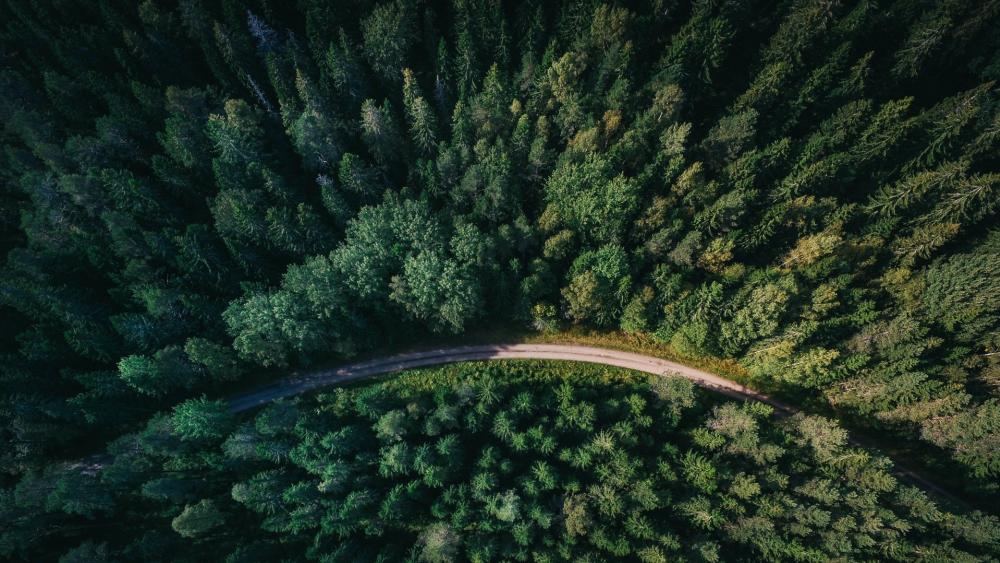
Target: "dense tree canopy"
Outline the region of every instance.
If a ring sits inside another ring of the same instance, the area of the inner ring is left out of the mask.
[[[523,1],[335,0],[2,0],[0,8],[0,432],[0,503],[59,509],[86,519],[108,512],[108,496],[76,464],[144,427],[147,447],[166,452],[180,439],[164,429],[185,401],[213,398],[270,370],[297,370],[415,341],[501,325],[552,332],[567,327],[625,331],[693,362],[723,358],[754,385],[844,418],[912,454],[967,494],[997,505],[1000,479],[1000,205],[1000,9],[982,0]],[[139,560],[176,536],[219,540],[231,527],[232,498],[199,496],[185,473],[193,461],[176,458],[169,477],[149,485],[149,494],[180,509],[127,556]],[[439,517],[406,541],[407,556],[436,560],[462,556],[470,538]],[[115,557],[102,542],[85,543],[89,524],[80,520],[59,533],[69,561]],[[710,517],[695,558],[731,553]],[[594,515],[571,494],[565,500],[575,536]],[[526,508],[503,495],[497,491],[491,514],[524,516]],[[104,479],[128,481],[149,468],[139,459]],[[193,424],[219,417],[203,404],[184,408]],[[281,502],[305,503],[313,492],[304,487]],[[360,492],[342,512],[368,507]],[[215,453],[196,463],[233,464]],[[418,453],[400,448],[391,455],[406,461]],[[323,538],[356,534],[331,527]]]
[[[766,405],[715,401],[688,381],[671,376],[646,376],[597,366],[521,363],[479,364],[409,373],[396,379],[269,406],[238,424],[229,417],[223,402],[191,399],[137,433],[119,438],[99,475],[62,470],[26,477],[2,507],[14,525],[1,536],[7,554],[46,553],[52,550],[30,534],[43,521],[99,525],[65,560],[89,549],[116,558],[156,561],[315,559],[325,561],[664,560],[989,560],[1000,554],[997,518],[980,513],[955,514],[940,507],[920,490],[897,481],[889,462],[848,444],[847,433],[829,418],[800,415],[777,422]]]

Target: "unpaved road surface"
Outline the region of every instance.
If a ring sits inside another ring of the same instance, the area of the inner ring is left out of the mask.
[[[281,398],[286,398],[321,388],[378,375],[422,367],[461,362],[500,359],[517,359],[573,361],[599,364],[634,370],[657,375],[669,375],[683,377],[704,388],[739,400],[755,400],[771,405],[779,416],[795,414],[798,410],[772,397],[759,393],[740,384],[705,371],[655,357],[608,349],[566,344],[498,344],[434,349],[396,355],[342,366],[337,368],[288,377],[262,388],[229,398],[232,412],[242,412]],[[967,504],[931,481],[896,463],[895,474],[902,479],[962,506]],[[856,445],[861,445],[855,439],[851,441]]]
[[[371,376],[427,366],[478,360],[507,359],[557,360],[593,363],[618,367],[659,375],[673,375],[686,378],[698,385],[735,398],[758,400],[771,405],[782,413],[793,413],[794,409],[768,396],[758,393],[735,382],[698,369],[654,357],[608,349],[574,345],[548,344],[510,344],[473,346],[428,350],[351,364],[337,368],[283,379],[268,386],[230,399],[231,409],[235,412],[244,411],[280,398],[289,397],[322,387],[351,381]]]

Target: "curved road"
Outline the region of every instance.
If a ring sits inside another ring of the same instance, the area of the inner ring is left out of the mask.
[[[670,375],[683,377],[704,388],[741,400],[755,400],[771,405],[779,416],[794,415],[798,410],[774,398],[754,391],[740,384],[708,372],[659,358],[615,350],[567,344],[500,344],[436,349],[403,354],[346,365],[338,368],[285,378],[260,389],[230,398],[230,409],[234,412],[242,412],[278,399],[294,396],[323,387],[352,381],[376,375],[396,372],[421,367],[469,361],[503,359],[564,360],[608,365],[658,375]],[[969,505],[941,487],[895,462],[895,474],[902,479],[964,507]],[[866,446],[853,439],[852,444]]]
[[[499,359],[526,359],[575,361],[607,365],[659,375],[674,375],[686,378],[698,385],[737,399],[752,399],[767,403],[786,415],[795,412],[793,408],[770,397],[756,392],[735,382],[701,370],[654,357],[608,349],[574,345],[546,344],[511,344],[456,347],[415,352],[347,365],[334,369],[286,378],[250,393],[239,395],[230,399],[231,411],[240,412],[282,398],[292,396],[326,386],[342,383],[375,375],[396,372],[420,367],[469,361]]]

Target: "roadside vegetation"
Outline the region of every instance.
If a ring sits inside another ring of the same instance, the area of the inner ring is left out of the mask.
[[[241,419],[229,414],[224,403],[196,399],[152,420],[143,431],[118,439],[102,469],[83,477],[67,468],[30,476],[16,491],[22,508],[2,535],[3,544],[42,555],[52,548],[35,534],[55,519],[86,541],[66,555],[66,561],[261,561],[315,559],[326,561],[599,561],[625,558],[650,562],[682,559],[695,561],[774,560],[987,561],[1000,555],[999,520],[978,512],[955,514],[892,476],[890,461],[849,445],[846,432],[830,419],[800,415],[777,421],[765,405],[720,399],[682,379],[565,362],[502,361],[419,370],[270,405]]]

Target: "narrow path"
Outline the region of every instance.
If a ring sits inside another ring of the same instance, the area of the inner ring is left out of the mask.
[[[279,399],[293,396],[328,386],[352,381],[372,376],[428,366],[470,361],[501,359],[518,359],[574,361],[607,365],[658,375],[672,375],[687,378],[700,387],[740,400],[755,400],[771,405],[780,417],[798,413],[797,409],[774,398],[754,391],[738,383],[708,372],[659,358],[615,350],[567,344],[498,344],[435,349],[403,354],[346,365],[338,368],[289,377],[257,390],[230,398],[230,409],[234,412],[242,412]],[[967,504],[941,487],[901,465],[894,463],[896,476],[967,509]],[[854,445],[863,445],[853,439]]]

